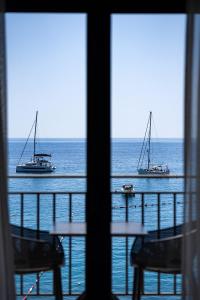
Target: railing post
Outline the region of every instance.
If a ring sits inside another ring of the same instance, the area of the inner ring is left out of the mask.
[[[174,223],[173,225],[175,229],[176,224],[177,224],[176,220],[177,214],[176,216],[177,212],[177,206],[176,197],[176,193],[173,193],[173,210],[174,218],[173,223]],[[174,295],[176,292],[176,280],[177,278],[175,274],[173,277],[173,283]],[[175,230],[174,230],[174,234],[176,234]]]
[[[40,227],[40,193],[37,193],[37,203],[36,201],[37,205],[37,209],[36,218],[37,234],[37,238],[39,239],[40,238],[39,234],[41,233],[39,233]]]
[[[21,228],[20,229],[22,237],[23,235],[24,219],[24,194],[22,193],[20,193],[20,226]]]
[[[56,195],[57,194],[53,193],[53,225],[55,225],[56,219]]]
[[[157,202],[158,206],[157,211],[157,224],[158,234],[158,238],[160,238],[160,227],[161,229],[160,224],[160,209],[161,211],[160,206],[161,205],[160,198],[160,193],[158,193],[157,196]],[[157,285],[158,295],[160,295],[160,272],[158,272],[157,279]]]
[[[37,193],[37,212],[36,216],[37,220],[37,237],[39,240],[40,236],[40,231],[39,233],[40,227],[40,193]],[[38,283],[37,282],[36,291],[37,295],[41,294],[40,293],[40,282],[39,273],[36,274],[38,275],[36,275]]]
[[[144,225],[144,193],[142,193],[141,198],[142,196],[141,201],[141,205],[142,213],[141,217],[142,221],[142,225]]]
[[[22,193],[20,193],[20,233],[22,237],[24,233],[24,231],[23,233],[24,221],[24,194]],[[20,293],[23,294],[23,285],[24,287],[23,275],[20,274]]]
[[[69,291],[69,295],[71,295],[72,289],[72,238],[73,237],[69,236],[69,253],[68,251],[69,259],[69,283],[68,287]],[[69,222],[70,222],[74,221],[72,219],[72,195],[73,194],[69,193]]]

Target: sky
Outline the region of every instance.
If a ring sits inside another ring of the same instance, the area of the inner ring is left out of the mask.
[[[39,110],[38,121],[38,132],[40,138],[86,138],[86,15],[76,14],[6,14],[7,84],[8,106],[8,134],[10,138],[27,137],[35,117],[35,111]],[[152,110],[155,124],[155,136],[161,138],[183,138],[184,69],[185,59],[185,35],[186,19],[185,15],[149,15],[136,14],[132,15],[112,15],[112,72],[111,76],[112,86],[111,98],[112,102],[112,138],[134,138],[143,137],[149,113]]]

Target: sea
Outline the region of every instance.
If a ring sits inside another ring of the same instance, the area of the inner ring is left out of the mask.
[[[72,193],[72,221],[77,222],[85,221],[85,202],[86,178],[53,178],[53,173],[50,178],[28,178],[28,173],[26,178],[9,178],[9,192],[16,192],[9,194],[9,210],[11,223],[20,225],[20,196],[17,192],[24,192],[24,207],[23,222],[25,227],[36,228],[37,224],[37,196],[33,192],[64,192],[56,196],[56,222],[65,222],[69,220],[69,192]],[[153,192],[161,192],[160,222],[162,227],[172,226],[174,221],[173,206],[173,194],[162,194],[162,192],[178,192],[176,199],[176,223],[183,223],[183,196],[180,192],[184,191],[184,180],[179,178],[166,179],[111,178],[111,192],[120,191],[123,184],[133,184],[136,192],[152,192],[152,194],[144,195],[145,208],[144,212],[145,226],[147,230],[157,229],[158,213],[158,197]],[[52,160],[56,167],[55,175],[86,175],[86,139],[39,139],[37,145],[37,151],[52,154]],[[85,239],[81,237],[72,239],[72,255],[71,286],[69,286],[69,241],[67,237],[62,241],[65,253],[65,265],[62,270],[63,292],[75,294],[80,293],[85,290]],[[111,175],[137,175],[137,166],[143,139],[111,139]],[[183,139],[163,139],[152,140],[152,163],[167,164],[172,175],[183,175],[184,165],[183,152],[184,148]],[[113,276],[112,280],[113,292],[118,294],[131,293],[133,270],[128,259],[128,287],[126,283],[126,238],[113,238],[112,245],[112,264]],[[112,221],[124,221],[126,213],[125,207],[128,202],[128,220],[141,222],[141,194],[131,197],[127,201],[123,195],[115,193],[112,196]],[[18,163],[30,160],[33,150],[33,143],[31,139],[24,150],[26,139],[8,139],[8,169],[9,175],[16,175],[15,168]],[[48,231],[52,225],[52,194],[40,194],[40,228]],[[157,274],[145,272],[145,293],[157,293]],[[41,293],[52,293],[52,272],[46,272],[41,277],[39,289]],[[174,278],[170,275],[161,275],[161,293],[172,292],[174,287]],[[26,293],[35,282],[34,274],[24,276],[23,285],[23,292]],[[176,291],[181,292],[181,278],[177,275]],[[17,293],[20,293],[20,278],[16,275],[16,285]],[[128,238],[128,252],[129,254],[134,238]],[[179,295],[172,299],[180,299]],[[73,192],[80,192],[80,194],[73,194]],[[34,288],[32,294],[37,293]],[[155,298],[148,296],[149,300]]]

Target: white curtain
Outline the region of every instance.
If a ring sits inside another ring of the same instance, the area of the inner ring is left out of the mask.
[[[6,145],[7,141],[6,122],[6,92],[5,59],[5,35],[4,18],[5,16],[3,10],[3,1],[0,1],[0,300],[11,300],[15,299],[14,279],[13,274],[13,264],[12,243],[10,234],[9,219],[8,207],[7,198],[7,149]]]
[[[186,183],[185,187],[186,191],[185,204],[185,219],[186,227],[184,239],[183,256],[183,299],[188,300],[200,300],[200,14],[188,14],[187,27],[186,63],[185,98],[185,159],[186,157],[185,165]]]

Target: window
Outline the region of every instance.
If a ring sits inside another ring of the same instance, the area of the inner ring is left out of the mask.
[[[162,6],[155,6],[154,2],[149,3],[133,4],[122,1],[110,2],[104,11],[100,10],[98,6],[91,7],[90,1],[81,3],[67,2],[63,1],[51,2],[29,2],[6,0],[6,12],[31,12],[35,11],[40,12],[83,12],[88,13],[88,41],[87,49],[88,57],[88,62],[87,66],[88,70],[87,84],[88,92],[87,112],[88,122],[87,132],[88,138],[87,150],[88,176],[88,203],[87,218],[88,224],[87,249],[87,266],[88,268],[86,288],[91,299],[103,299],[110,299],[111,281],[110,254],[110,209],[110,145],[109,141],[110,135],[110,56],[110,14],[118,12],[146,12],[150,9],[154,12],[162,11],[167,13],[176,11],[185,12],[185,3],[177,4],[178,3],[169,4],[167,0]],[[97,256],[99,261],[92,265]],[[103,268],[104,272],[100,272]],[[97,215],[97,218],[92,217]]]

